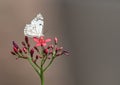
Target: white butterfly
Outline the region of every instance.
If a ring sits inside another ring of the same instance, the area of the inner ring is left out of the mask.
[[[31,22],[31,24],[26,24],[24,31],[24,35],[30,37],[38,37],[39,39],[40,36],[44,36],[42,31],[44,23],[43,18],[44,17],[40,14],[38,14]]]

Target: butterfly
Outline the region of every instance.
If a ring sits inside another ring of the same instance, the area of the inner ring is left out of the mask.
[[[44,19],[42,15],[40,14],[38,14],[31,22],[31,24],[26,24],[24,31],[24,35],[29,37],[33,37],[31,38],[35,37],[40,38],[38,37],[44,36],[43,33],[43,27],[44,23],[43,19]]]

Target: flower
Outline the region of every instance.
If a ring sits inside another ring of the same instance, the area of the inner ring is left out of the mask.
[[[50,38],[46,39],[45,40],[43,36],[42,36],[39,38],[34,37],[34,41],[37,43],[36,46],[46,46],[46,43],[51,41],[51,39]]]

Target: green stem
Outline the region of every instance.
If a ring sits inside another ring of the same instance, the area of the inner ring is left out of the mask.
[[[41,67],[41,76],[40,74],[41,81],[41,85],[44,85],[44,76],[43,67]]]
[[[41,85],[44,85],[44,76],[42,72],[41,77]]]
[[[46,71],[47,68],[51,65],[53,61],[56,57],[55,55],[56,55],[55,51],[54,50],[52,57],[52,58],[49,63],[43,70],[43,72]]]
[[[33,59],[30,55],[30,48],[29,47],[27,48],[28,54],[30,57],[28,57],[28,60],[29,62],[37,73],[39,75],[41,75],[39,66],[33,62]]]
[[[45,68],[43,71],[47,71],[46,70],[52,63],[54,59],[53,57],[50,62]]]
[[[47,59],[47,56],[45,56],[45,58],[41,64],[42,65],[44,65]]]
[[[33,59],[29,58],[28,59],[29,62],[37,73],[38,75],[42,74],[40,72],[40,70],[32,60]]]

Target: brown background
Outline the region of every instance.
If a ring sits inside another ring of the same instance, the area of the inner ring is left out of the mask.
[[[46,80],[45,85],[120,85],[120,1],[116,0],[0,0],[0,85],[40,85],[40,81],[37,75],[27,61],[21,60],[15,60],[15,57],[10,54],[10,50],[13,48],[11,43],[14,39],[19,44],[24,38],[23,30],[26,24],[30,22],[36,14],[40,12],[44,16],[45,20],[44,30],[48,32],[44,35],[51,37],[57,36],[60,40],[60,44],[66,48],[70,50],[70,56],[68,57],[63,56],[57,59],[56,60],[46,73],[45,76]]]

